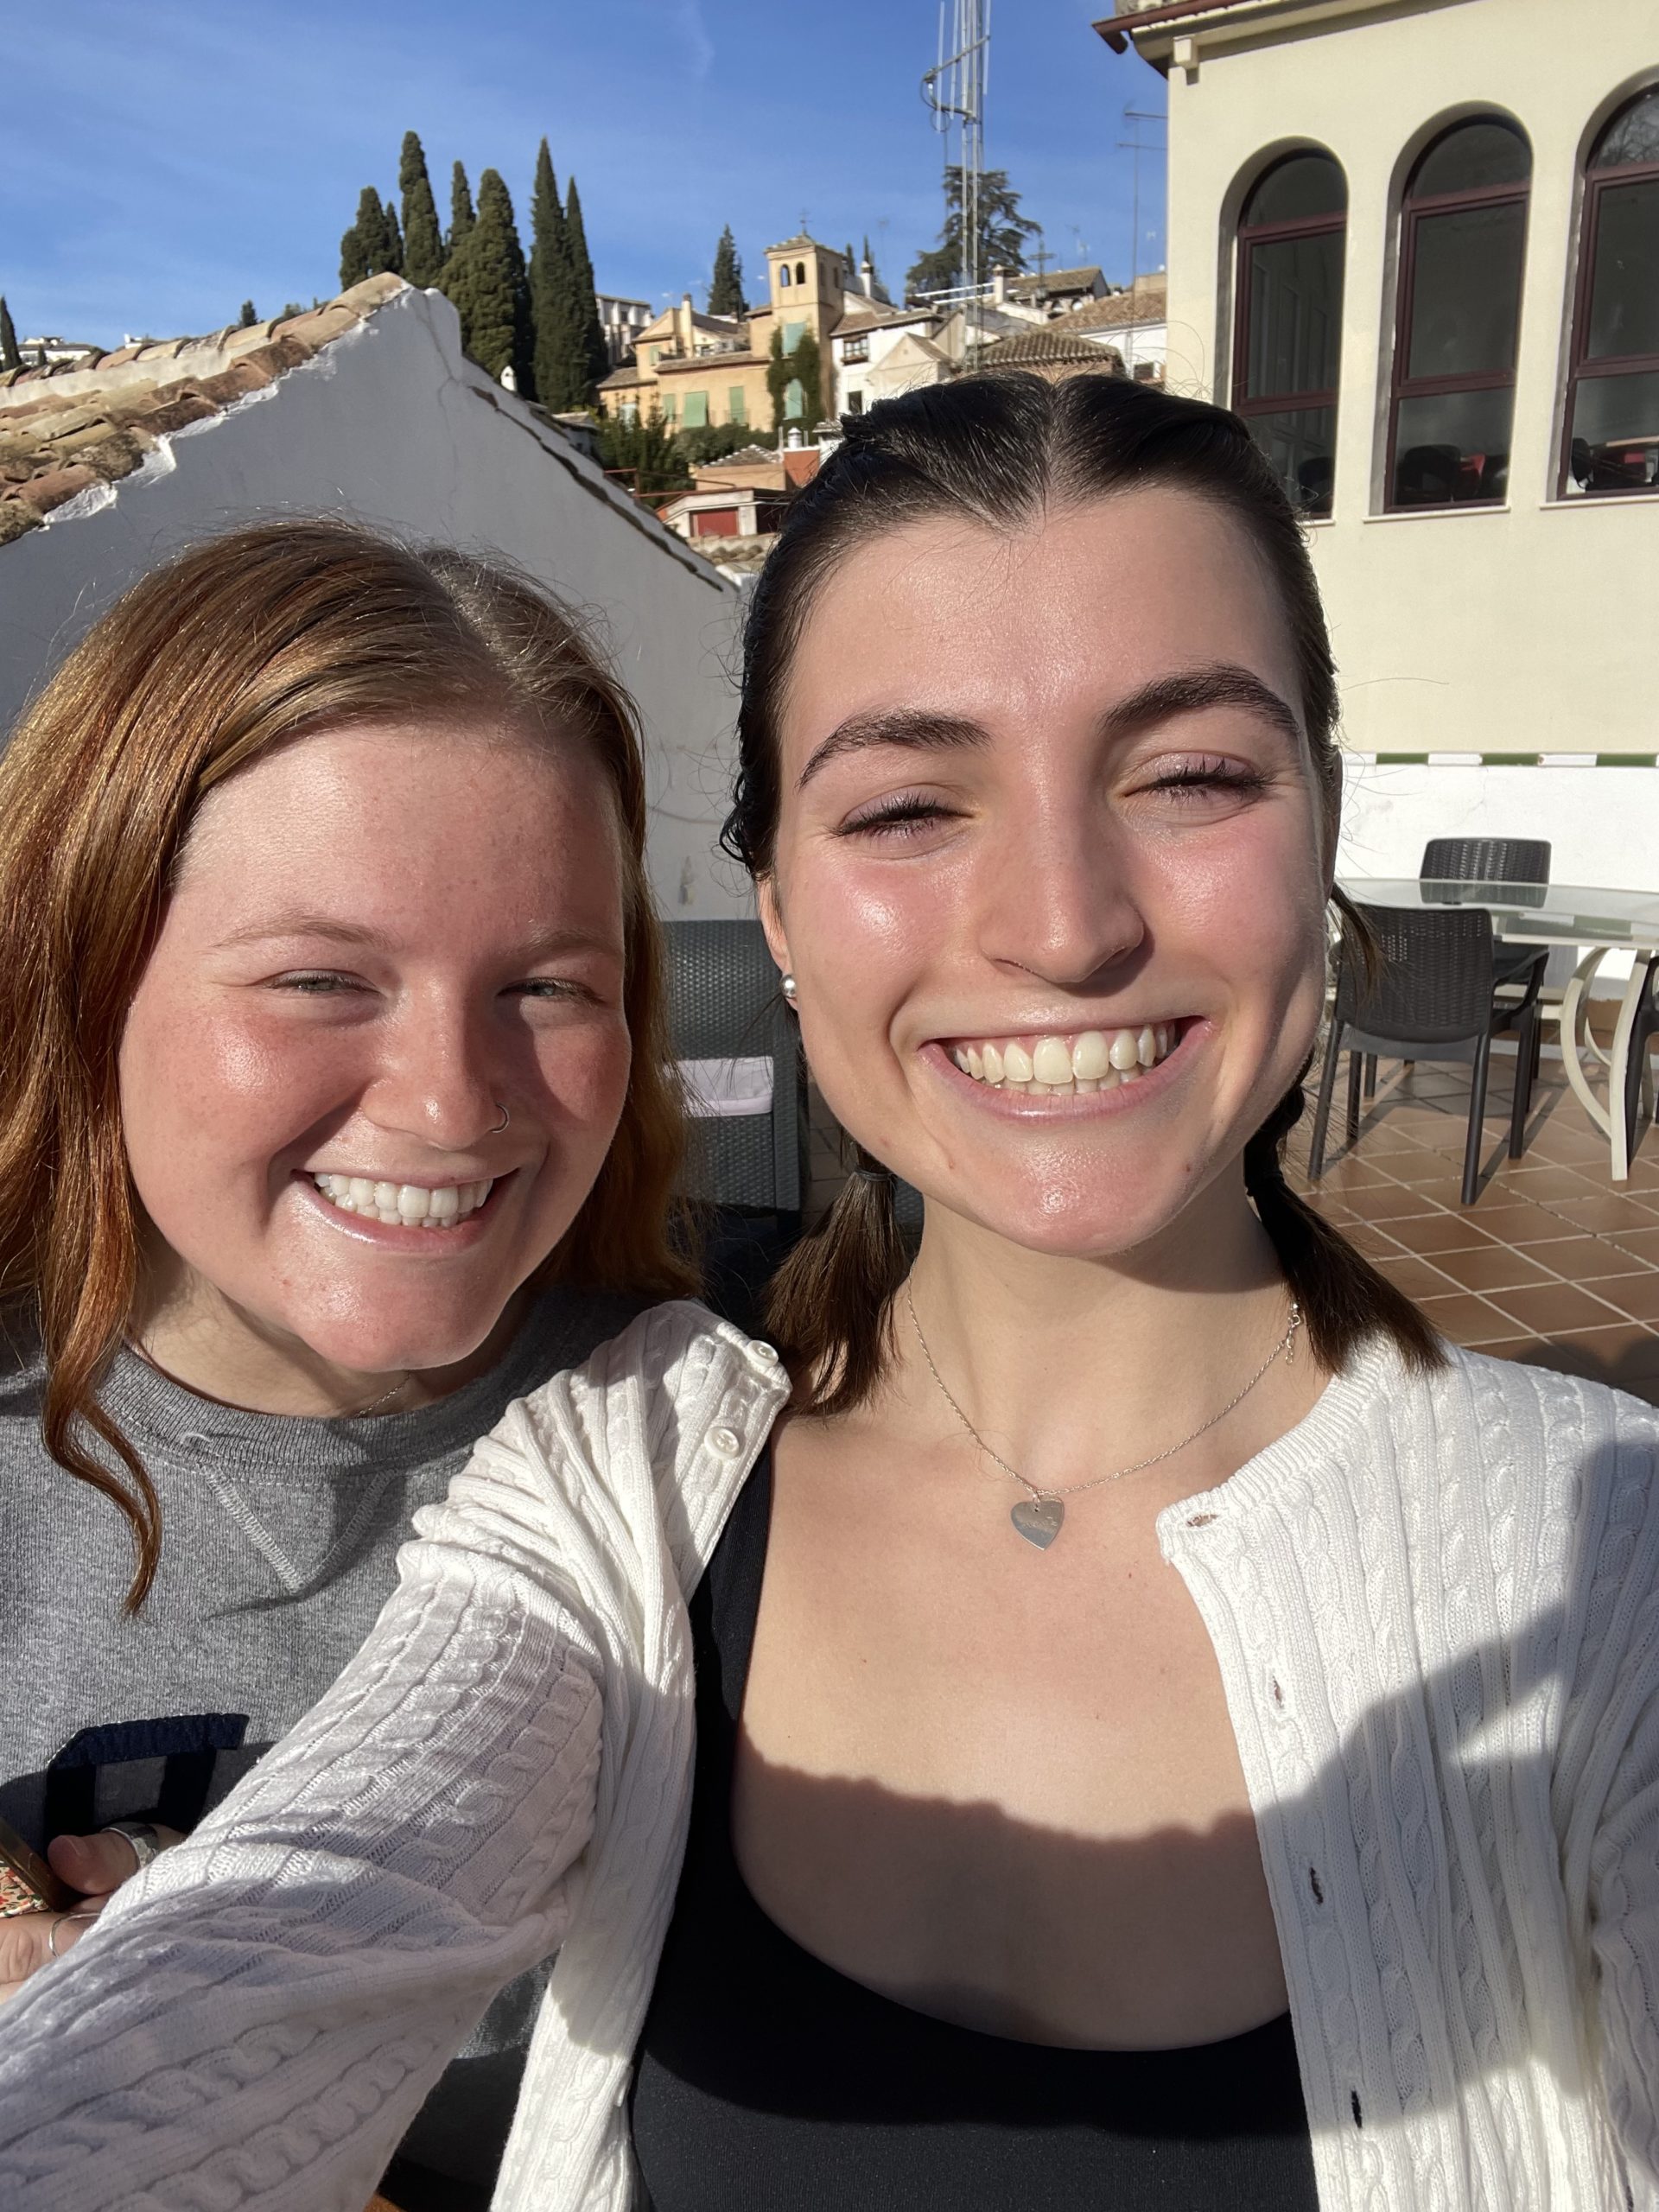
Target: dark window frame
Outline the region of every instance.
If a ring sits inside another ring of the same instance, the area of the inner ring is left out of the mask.
[[[1557,499],[1568,499],[1573,429],[1580,385],[1586,376],[1599,379],[1614,375],[1659,372],[1659,353],[1588,357],[1590,315],[1600,244],[1599,208],[1602,194],[1609,188],[1659,181],[1659,159],[1598,170],[1592,167],[1598,150],[1627,113],[1656,92],[1650,85],[1623,104],[1598,133],[1587,156],[1579,226],[1579,251],[1556,492]],[[1618,499],[1654,493],[1654,485],[1586,486],[1570,494],[1574,499]]]
[[[1401,206],[1402,236],[1386,448],[1383,512],[1417,514],[1465,506],[1499,507],[1508,503],[1507,489],[1503,498],[1403,505],[1397,500],[1396,472],[1399,417],[1403,402],[1470,391],[1516,390],[1521,324],[1525,296],[1525,265],[1533,177],[1531,143],[1516,132],[1528,156],[1528,175],[1522,181],[1415,197],[1408,181]],[[1507,372],[1481,371],[1451,376],[1408,376],[1414,332],[1417,233],[1421,220],[1468,209],[1517,204],[1522,209],[1521,261],[1516,286],[1515,356]],[[1456,131],[1487,122],[1507,124],[1505,118],[1473,115],[1440,132],[1421,151],[1413,167],[1412,180],[1420,175],[1433,154]]]
[[[1254,297],[1252,264],[1256,249],[1288,240],[1339,234],[1343,241],[1343,273],[1345,289],[1345,249],[1349,215],[1346,177],[1336,158],[1319,148],[1302,148],[1270,162],[1254,180],[1242,204],[1247,210],[1269,177],[1289,161],[1313,156],[1329,162],[1342,179],[1344,203],[1340,212],[1256,224],[1240,222],[1236,235],[1233,345],[1230,396],[1231,410],[1248,423],[1251,418],[1327,408],[1334,416],[1339,404],[1341,334],[1338,339],[1338,382],[1327,391],[1250,396],[1249,370]],[[1334,485],[1332,508],[1318,519],[1328,519],[1334,508]]]

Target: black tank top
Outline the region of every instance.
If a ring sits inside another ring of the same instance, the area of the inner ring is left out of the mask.
[[[1288,2015],[1220,2043],[1170,2050],[1101,2051],[1034,2045],[950,2024],[875,1993],[799,1947],[764,1913],[747,1890],[732,1852],[729,1820],[734,1754],[765,1565],[772,1487],[769,1454],[753,1473],[691,1605],[697,1675],[698,1756],[687,1856],[638,2056],[631,2105],[633,2144],[652,2212],[1317,2212],[1309,2136]]]

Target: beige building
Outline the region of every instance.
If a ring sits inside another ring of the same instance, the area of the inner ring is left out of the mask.
[[[1168,387],[1228,403],[1246,416],[1306,511],[1339,658],[1349,746],[1388,758],[1654,755],[1659,739],[1649,671],[1659,557],[1659,4],[1650,0],[1126,0],[1097,29],[1119,50],[1130,42],[1169,83]]]
[[[812,393],[792,383],[785,397],[785,422],[810,429],[834,407],[835,390],[830,334],[849,310],[868,305],[843,254],[802,234],[766,250],[768,297],[742,321],[695,311],[689,294],[639,334],[633,365],[618,369],[599,385],[599,404],[608,416],[639,419],[658,415],[665,427],[677,430],[738,423],[770,432],[773,415],[767,376],[773,330],[779,331],[786,354],[809,333],[820,350],[818,389]]]

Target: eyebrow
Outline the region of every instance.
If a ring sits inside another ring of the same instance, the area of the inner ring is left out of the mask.
[[[1242,709],[1265,722],[1298,752],[1303,741],[1300,725],[1292,707],[1261,678],[1240,664],[1216,663],[1153,678],[1107,710],[1100,722],[1102,735],[1115,741],[1135,734],[1152,723],[1219,706]],[[991,741],[987,729],[970,719],[917,709],[894,709],[853,715],[836,727],[813,752],[799,777],[798,791],[834,760],[873,747],[886,746],[922,750],[985,747]]]
[[[337,918],[297,910],[253,923],[218,940],[217,950],[226,950],[299,938],[316,938],[349,947],[388,951],[395,950],[394,941],[384,932],[368,925],[345,922]],[[594,950],[610,954],[619,948],[604,936],[580,930],[550,927],[531,931],[516,950],[513,957],[528,961],[571,951]]]

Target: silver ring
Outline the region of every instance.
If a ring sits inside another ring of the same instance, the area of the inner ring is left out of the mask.
[[[489,1134],[499,1134],[506,1129],[510,1122],[510,1111],[505,1103],[501,1102],[496,1102],[499,1107],[502,1119],[492,1130]]]
[[[48,1955],[54,1960],[61,1956],[57,1948],[58,1934],[62,1926],[71,1922],[83,1922],[90,1923],[99,1916],[96,1911],[75,1910],[54,1916],[48,1927]]]
[[[159,1853],[162,1847],[156,1828],[149,1822],[140,1821],[117,1821],[107,1824],[99,1832],[118,1834],[126,1839],[133,1849],[137,1863],[137,1871],[142,1872]]]

